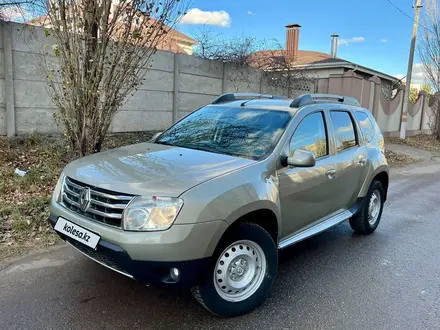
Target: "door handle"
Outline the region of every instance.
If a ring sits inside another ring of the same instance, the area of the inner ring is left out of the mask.
[[[330,171],[329,169],[326,173],[326,174],[328,178],[329,179],[333,179],[335,178],[336,170],[332,169]]]
[[[363,157],[362,156],[359,160],[359,164],[362,166],[365,166],[367,162],[367,158]]]

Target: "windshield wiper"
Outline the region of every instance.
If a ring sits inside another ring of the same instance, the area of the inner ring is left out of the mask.
[[[236,157],[243,157],[243,155],[231,152],[218,147],[212,147],[208,145],[195,146],[189,145],[176,145],[174,146],[180,147],[197,150],[213,153],[218,154],[222,154],[231,156]]]
[[[214,147],[207,145],[202,145],[198,146],[194,145],[174,144],[172,144],[168,142],[163,142],[158,141],[153,143],[171,146],[189,149],[196,150],[213,153],[218,154],[222,154],[231,156],[235,157],[246,158],[250,158],[241,154],[230,152],[229,150],[225,150],[220,147]]]
[[[219,153],[218,150],[211,147],[206,146],[202,146],[184,145],[178,145],[178,147],[181,147],[191,149],[202,151],[215,153]]]
[[[170,146],[176,146],[168,142],[164,141],[155,141],[154,144],[158,144]]]

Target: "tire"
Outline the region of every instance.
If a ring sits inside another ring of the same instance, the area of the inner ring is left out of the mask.
[[[364,198],[360,209],[357,214],[350,219],[350,225],[353,230],[357,233],[367,235],[372,233],[375,231],[379,224],[382,214],[385,196],[384,191],[382,184],[378,181],[373,181],[366,196]],[[370,203],[376,204],[377,209],[372,212],[370,217]]]
[[[278,253],[276,244],[269,233],[259,225],[251,223],[242,223],[230,231],[220,242],[213,257],[211,266],[203,282],[191,289],[194,296],[202,306],[215,315],[223,317],[235,317],[249,312],[261,305],[267,297],[276,277],[278,269]]]

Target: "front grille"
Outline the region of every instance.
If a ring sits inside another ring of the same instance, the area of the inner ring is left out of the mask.
[[[121,194],[106,190],[82,183],[73,179],[66,177],[62,189],[62,202],[64,206],[72,211],[92,220],[116,227],[121,227],[122,214],[126,206],[135,197],[131,195]],[[90,203],[88,208],[84,211],[80,209],[79,197],[82,190],[87,187],[90,188]]]
[[[66,239],[71,245],[84,254],[94,260],[103,264],[108,267],[112,269],[123,273],[129,276],[129,274],[118,261],[117,259],[110,255],[94,249],[88,247],[83,244],[69,238]]]

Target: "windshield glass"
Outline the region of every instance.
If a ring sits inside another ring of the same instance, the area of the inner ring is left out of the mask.
[[[191,114],[164,132],[154,143],[183,147],[259,160],[271,153],[291,118],[291,113],[284,111],[257,109],[231,108],[223,107],[207,106]]]

